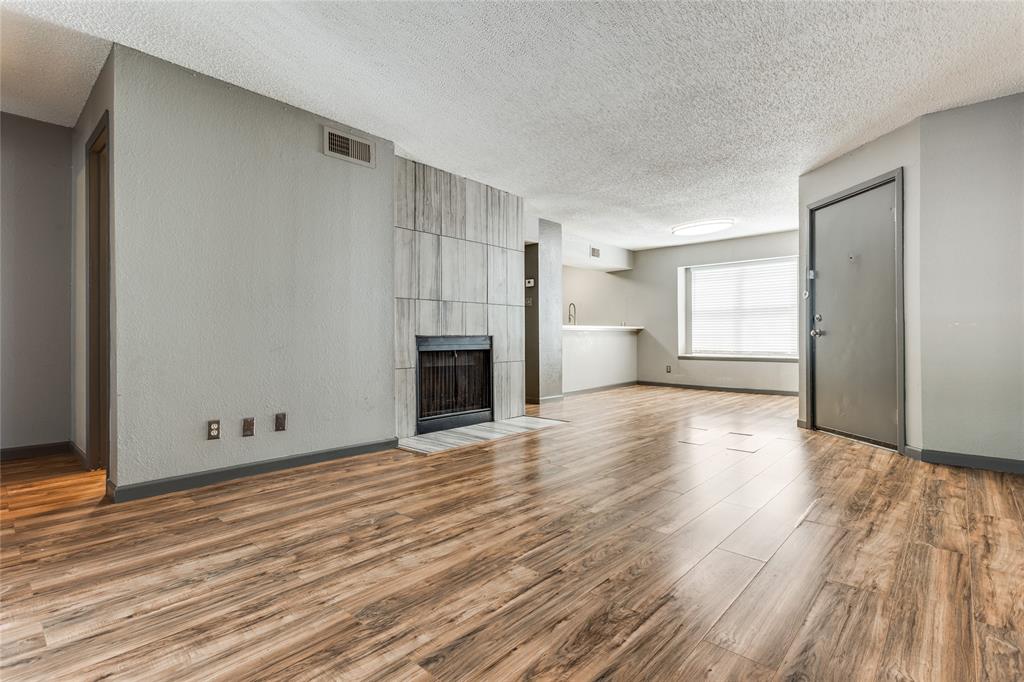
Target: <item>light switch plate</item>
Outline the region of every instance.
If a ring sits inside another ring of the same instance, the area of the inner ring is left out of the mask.
[[[286,430],[286,413],[282,413],[275,414],[275,431],[279,432]]]
[[[254,424],[255,421],[253,417],[243,418],[242,433],[242,437],[249,437],[254,436],[255,427]]]

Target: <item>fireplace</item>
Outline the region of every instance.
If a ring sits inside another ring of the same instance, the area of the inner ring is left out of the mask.
[[[417,336],[417,433],[425,433],[485,422],[492,421],[492,383],[491,338],[487,336]]]

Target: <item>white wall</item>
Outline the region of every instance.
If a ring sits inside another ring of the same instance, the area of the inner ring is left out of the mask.
[[[678,268],[686,266],[795,255],[798,248],[798,234],[794,231],[745,238],[639,251],[635,252],[633,270],[614,273],[583,272],[574,268],[566,268],[563,302],[566,309],[570,301],[577,301],[577,324],[624,324],[644,327],[638,338],[638,380],[699,386],[793,392],[798,389],[798,367],[797,363],[679,359],[678,298]],[[666,366],[671,366],[672,372],[666,372]]]
[[[6,448],[69,441],[71,425],[71,225],[70,171],[71,129],[5,113],[0,118],[0,156],[2,160],[0,199],[2,230],[2,373],[0,446]]]
[[[393,144],[376,138],[377,166],[373,170],[322,154],[322,118],[116,45],[114,103],[117,120],[114,160],[114,253],[116,312],[117,482],[118,486],[268,459],[391,439],[394,435],[393,312]],[[222,440],[205,440],[206,419],[222,418]],[[288,431],[274,434],[271,417],[278,411],[288,412]],[[241,419],[256,417],[256,437],[240,438]]]
[[[563,394],[600,387],[634,382],[638,380],[637,365],[637,334],[632,331],[591,331],[569,330],[562,333],[563,364],[562,375],[562,386]]]
[[[923,445],[930,450],[1024,460],[1024,94],[1020,94],[925,116],[921,120],[921,335],[923,407]]]
[[[808,214],[807,205],[899,167],[903,167],[904,197],[904,275],[906,436],[908,445],[920,448],[922,443],[921,366],[921,289],[920,284],[921,262],[921,219],[920,210],[921,176],[920,154],[921,150],[920,124],[917,120],[801,176],[799,184],[801,248],[801,290],[806,288],[807,247],[806,243]],[[804,362],[807,356],[808,330],[806,326],[806,302],[801,298],[800,329],[800,420],[807,420],[807,410]]]

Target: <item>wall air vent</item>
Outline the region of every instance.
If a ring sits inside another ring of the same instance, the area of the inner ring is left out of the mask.
[[[591,246],[590,249],[590,254],[592,258],[600,258],[600,249]]]
[[[323,151],[325,155],[343,159],[361,165],[369,167],[375,167],[375,148],[373,142],[324,126],[323,131]]]

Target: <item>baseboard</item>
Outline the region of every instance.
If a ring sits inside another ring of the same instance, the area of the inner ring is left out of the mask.
[[[903,454],[908,457],[921,462],[923,454],[922,449],[907,445],[905,446]]]
[[[766,389],[758,389],[708,386],[671,383],[667,382],[641,381],[637,381],[638,385],[680,388],[684,389],[712,391],[772,395],[795,396],[800,394],[796,391],[785,391]]]
[[[108,497],[116,503],[134,500],[207,486],[239,478],[333,460],[356,455],[396,448],[399,440],[394,438],[386,440],[267,460],[139,483],[118,486],[108,481]]]
[[[628,381],[630,382],[625,382],[600,386],[563,392],[563,396],[578,395],[598,392],[625,387],[635,386],[639,383],[636,381]]]
[[[1017,474],[1024,474],[1024,460],[1018,460],[977,455],[921,449],[921,460],[925,462],[939,464]]]
[[[50,455],[59,454],[69,454],[73,453],[73,444],[68,441],[4,448],[0,449],[0,461],[10,461]]]
[[[564,397],[563,394],[558,394],[560,395],[548,396],[540,398],[531,398],[529,397],[525,399],[525,403],[536,405],[553,402],[561,401]]]

